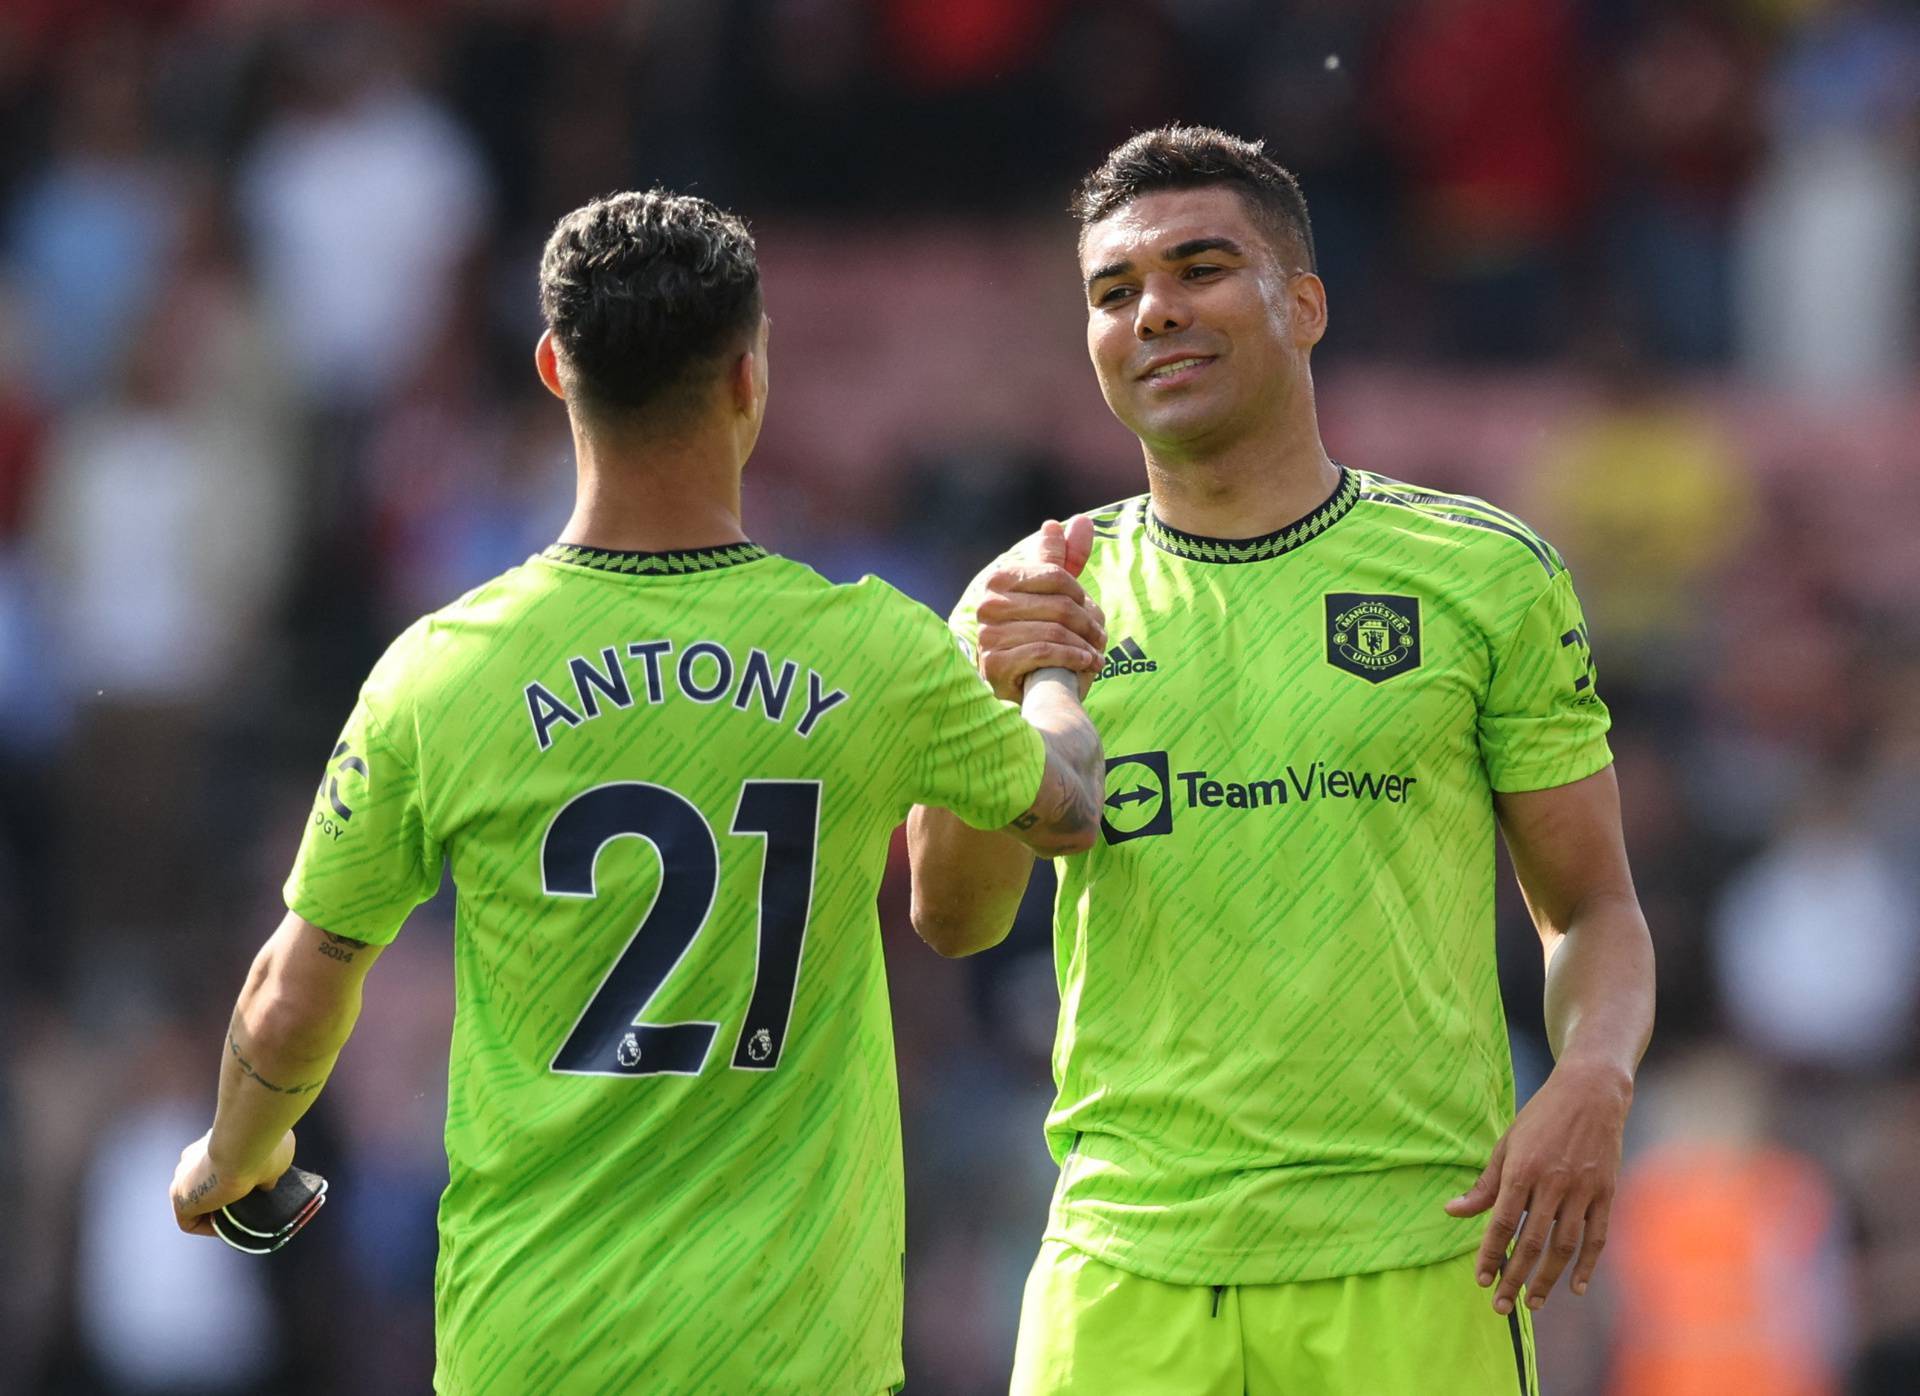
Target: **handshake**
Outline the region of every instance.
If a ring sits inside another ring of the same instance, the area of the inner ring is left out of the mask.
[[[1084,699],[1105,659],[1106,627],[1104,612],[1088,595],[1078,579],[1090,553],[1094,533],[1089,517],[1077,514],[1064,523],[1050,520],[976,579],[963,598],[960,614],[971,614],[978,623],[978,668],[1000,698],[1020,701],[1030,677],[1048,668],[1069,670],[1077,679],[1079,696]]]

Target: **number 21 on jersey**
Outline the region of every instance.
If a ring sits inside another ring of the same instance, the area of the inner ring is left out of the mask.
[[[552,897],[596,898],[595,869],[601,851],[615,839],[631,835],[648,841],[659,856],[661,872],[652,903],[549,1065],[557,1074],[631,1076],[700,1074],[719,1025],[711,1021],[662,1023],[645,1022],[646,1009],[705,928],[719,884],[721,851],[712,826],[694,805],[673,789],[644,782],[614,782],[590,789],[563,805],[548,827],[541,851],[543,891]],[[791,1014],[810,911],[822,788],[818,780],[745,780],[741,787],[729,834],[763,841],[763,860],[758,902],[758,944],[754,984],[730,1065],[736,1070],[770,1071],[778,1065]]]

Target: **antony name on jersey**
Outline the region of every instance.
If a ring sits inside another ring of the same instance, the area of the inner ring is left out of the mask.
[[[291,909],[334,934],[386,944],[450,866],[456,890],[456,1010],[446,1129],[449,1182],[440,1207],[436,1389],[475,1396],[624,1389],[679,1393],[762,1390],[877,1392],[899,1383],[904,1206],[891,1027],[875,899],[893,830],[914,803],[939,804],[979,828],[1002,828],[1033,803],[1046,759],[1040,734],[996,699],[936,617],[878,580],[836,587],[793,561],[739,545],[670,554],[629,554],[556,546],[409,628],[373,670],[329,764],[286,894]]]
[[[627,643],[624,653],[643,668],[645,703],[657,707],[672,694],[704,705],[724,701],[740,712],[756,711],[769,722],[785,722],[790,707],[796,710],[795,735],[806,739],[821,719],[850,695],[826,683],[817,669],[807,667],[804,700],[795,703],[798,663],[788,658],[776,667],[764,649],[750,646],[740,658],[722,640],[700,639],[687,644],[674,656],[675,642],[669,637]],[[602,698],[616,711],[633,707],[635,692],[616,646],[601,647],[597,660],[578,654],[565,661],[577,703],[570,705],[539,681],[529,682],[523,690],[535,740],[543,751],[552,746],[554,725],[578,726],[601,715]],[[670,690],[663,673],[671,673],[676,683]]]

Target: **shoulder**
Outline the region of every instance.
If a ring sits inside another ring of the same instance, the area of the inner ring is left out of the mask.
[[[370,671],[362,689],[362,699],[380,717],[432,704],[439,695],[462,688],[482,658],[524,638],[524,621],[530,607],[557,583],[554,574],[529,562],[505,571],[412,622],[391,642]]]
[[[1142,493],[1090,509],[1075,511],[1086,515],[1092,523],[1092,544],[1087,566],[1080,579],[1091,590],[1097,589],[1097,567],[1102,562],[1136,551],[1140,538],[1140,525],[1145,513],[1148,496]],[[1037,528],[1010,544],[977,572],[967,588],[962,604],[975,597],[987,577],[1004,565],[1030,555],[1039,533]]]
[[[1085,512],[1093,523],[1093,543],[1088,565],[1090,572],[1100,561],[1133,553],[1141,541],[1143,522],[1147,514],[1149,497],[1142,493]]]
[[[803,561],[781,554],[770,554],[751,569],[737,574],[740,585],[751,590],[758,604],[818,612],[839,612],[850,616],[918,604],[885,579],[869,573],[851,582],[834,582]]]
[[[419,669],[443,662],[468,645],[499,634],[503,628],[521,622],[530,608],[559,586],[559,575],[530,559],[479,584],[452,601],[419,618],[396,639],[383,662],[392,661]]]
[[[1483,499],[1393,479],[1370,472],[1356,471],[1362,487],[1356,506],[1375,524],[1473,554],[1478,562],[1533,579],[1538,590],[1568,570],[1557,550],[1521,518]]]
[[[793,564],[792,590],[786,594],[798,620],[803,610],[815,634],[825,634],[846,652],[881,656],[889,664],[905,656],[927,661],[956,643],[946,618],[884,578],[870,574],[848,583],[832,582],[800,564]]]
[[[1093,524],[1096,540],[1111,540],[1119,537],[1130,521],[1136,522],[1149,499],[1144,492],[1084,512]]]
[[[859,581],[836,587],[838,602],[853,609],[865,632],[876,638],[914,638],[914,632],[947,633],[947,622],[932,609],[879,576],[862,576]]]
[[[884,578],[869,573],[850,583],[833,583],[817,577],[821,603],[846,610],[850,615],[896,617],[912,617],[920,614],[933,615],[930,609]]]

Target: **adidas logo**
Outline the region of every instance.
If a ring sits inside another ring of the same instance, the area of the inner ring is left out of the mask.
[[[1136,673],[1150,673],[1157,670],[1157,663],[1149,658],[1138,643],[1130,638],[1125,638],[1110,650],[1107,661],[1098,674],[1098,678],[1103,680]]]

